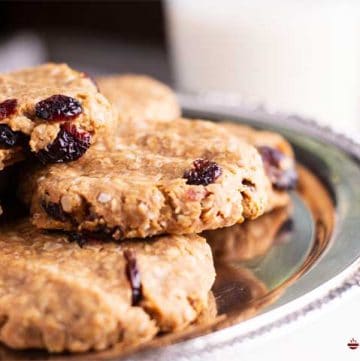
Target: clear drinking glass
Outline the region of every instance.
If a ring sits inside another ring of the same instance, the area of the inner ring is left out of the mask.
[[[360,0],[222,0],[166,0],[165,4],[167,19],[168,37],[176,83],[180,90],[200,92],[216,91],[236,93],[240,95],[243,102],[250,105],[262,105],[271,110],[300,114],[330,125],[360,132]]]

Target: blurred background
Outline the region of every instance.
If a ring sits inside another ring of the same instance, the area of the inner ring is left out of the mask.
[[[355,134],[360,134],[360,0],[221,0],[165,0],[161,1],[142,1],[16,2],[0,2],[0,72],[48,61],[68,62],[71,66],[94,75],[124,72],[135,72],[146,73],[174,86],[180,91],[205,95],[222,94],[218,99],[231,99],[241,107],[264,108],[268,111],[298,114]]]
[[[148,73],[168,82],[171,80],[165,49],[164,11],[161,1],[87,1],[73,2],[61,1],[23,2],[0,2],[0,71],[31,65],[49,60],[57,62],[66,62],[74,67],[94,74],[120,72],[143,72]]]

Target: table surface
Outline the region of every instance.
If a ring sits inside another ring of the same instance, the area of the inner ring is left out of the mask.
[[[360,348],[353,350],[348,348],[347,343],[353,338],[360,342],[360,314],[357,309],[360,303],[360,289],[355,289],[340,299],[335,301],[324,309],[288,327],[285,327],[277,332],[263,337],[262,340],[251,341],[241,347],[226,359],[237,360],[241,359],[254,361],[267,359],[268,360],[289,360],[289,355],[291,355],[291,360],[303,360],[307,358],[310,360],[360,360]]]

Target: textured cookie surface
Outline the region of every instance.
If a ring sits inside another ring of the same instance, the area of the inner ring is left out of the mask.
[[[111,102],[117,115],[117,123],[123,129],[127,129],[130,127],[141,128],[146,127],[152,120],[161,121],[168,121],[180,117],[180,108],[174,93],[168,86],[148,76],[131,74],[125,75],[117,75],[99,78],[96,79],[101,91]]]
[[[93,141],[98,129],[106,126],[106,123],[112,119],[112,114],[110,104],[98,91],[91,79],[83,73],[75,71],[64,64],[46,64],[40,66],[6,74],[0,75],[0,149],[6,149],[25,144],[29,145],[31,151],[35,153],[44,163],[74,160],[83,154]]]
[[[166,126],[161,124],[165,118],[170,121],[175,119],[180,112],[176,99],[169,89],[162,84],[147,77],[132,75],[126,76],[116,76],[99,79],[100,87],[112,102],[119,113],[115,118],[113,129],[117,130],[105,137],[112,140],[113,134],[118,138],[115,143],[121,142],[121,138],[143,129],[170,133],[173,129],[166,130]],[[258,131],[250,127],[233,123],[223,123],[224,127],[234,135],[248,142],[258,148],[263,158],[266,172],[268,176],[268,202],[267,211],[289,204],[288,190],[294,188],[296,183],[296,175],[293,150],[290,145],[280,134],[266,131]]]
[[[247,140],[250,143],[258,147],[266,145],[266,146],[278,149],[280,151],[286,155],[293,158],[294,157],[294,153],[290,144],[284,137],[277,133],[269,131],[257,130],[249,126],[241,124],[226,122],[221,123],[224,127],[234,133],[235,135]]]
[[[219,228],[241,222],[246,218],[255,218],[263,213],[267,204],[266,180],[261,159],[255,148],[235,138],[215,124],[210,122],[180,119],[167,124],[158,125],[154,131],[138,132],[120,140],[117,149],[111,152],[92,149],[77,162],[55,165],[31,173],[22,186],[23,198],[30,204],[34,223],[39,228],[72,230],[94,232],[104,232],[110,234],[116,239],[147,236],[165,233],[182,234],[197,233],[203,230]]]
[[[0,340],[12,348],[44,348],[56,352],[67,350],[73,351],[100,350],[116,343],[127,345],[137,344],[152,339],[157,333],[182,329],[194,321],[207,305],[209,291],[213,283],[215,275],[210,249],[203,238],[195,235],[185,236],[166,236],[144,241],[116,243],[88,239],[85,244],[69,241],[67,236],[41,233],[26,221],[22,221],[17,224],[12,224],[2,230],[0,237],[0,257],[2,268],[0,275],[0,313],[1,317]]]
[[[180,108],[171,89],[149,77],[137,75],[119,75],[97,79],[101,89],[111,101],[118,113],[114,118],[115,122],[112,129],[117,129],[111,133],[118,137],[117,143],[121,142],[121,138],[132,133],[151,128],[164,132],[170,133],[173,129],[166,130],[166,126],[161,124],[163,120],[172,121],[180,115]],[[267,211],[289,204],[289,196],[287,190],[294,188],[296,183],[296,175],[293,151],[290,144],[279,134],[267,131],[258,131],[248,126],[231,123],[222,123],[227,130],[258,148],[263,158],[265,167],[268,177],[268,201]],[[113,136],[107,135],[107,139]]]
[[[234,123],[221,123],[225,129],[231,132],[234,136],[238,136],[256,147],[262,157],[264,167],[268,180],[268,202],[267,211],[289,204],[290,199],[288,191],[294,189],[297,183],[297,173],[295,165],[294,153],[291,146],[287,140],[278,133],[267,131],[259,131],[247,126]]]

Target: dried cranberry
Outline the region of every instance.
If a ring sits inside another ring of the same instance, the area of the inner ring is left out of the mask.
[[[0,103],[0,120],[4,119],[14,114],[16,110],[17,104],[17,100],[15,99],[9,99]]]
[[[67,215],[62,208],[60,204],[53,202],[48,202],[44,200],[41,202],[41,206],[48,215],[52,218],[56,220],[61,221],[63,222],[67,220]]]
[[[86,238],[83,234],[74,232],[69,232],[68,234],[68,238],[70,242],[76,242],[81,248],[87,243],[87,239]]]
[[[25,136],[23,133],[16,131],[12,131],[10,127],[4,124],[0,124],[0,149],[6,149],[14,147],[14,146],[22,144],[24,140]]]
[[[91,134],[87,132],[78,130],[75,125],[66,123],[61,125],[60,130],[57,136],[53,142],[44,149],[40,150],[36,155],[39,160],[44,164],[51,163],[61,163],[66,162],[73,161],[79,158],[86,152],[90,145],[91,138]]]
[[[77,117],[83,110],[81,105],[79,101],[71,97],[63,95],[54,95],[39,102],[35,106],[35,113],[38,118],[43,119],[49,121],[58,121],[71,120]]]
[[[266,146],[262,146],[258,148],[258,149],[262,157],[266,173],[275,189],[282,190],[290,190],[295,188],[297,183],[297,173],[295,169],[294,162],[288,157],[284,154],[278,150],[274,148]]]
[[[131,286],[132,294],[132,305],[136,306],[140,302],[142,295],[142,291],[141,280],[136,258],[135,252],[131,250],[125,250],[124,252],[124,256],[126,260],[126,275],[128,279]]]
[[[189,170],[185,171],[183,177],[187,179],[187,184],[192,185],[203,185],[205,186],[215,182],[216,179],[222,174],[222,170],[217,163],[204,159],[198,159],[193,162],[194,168]]]

